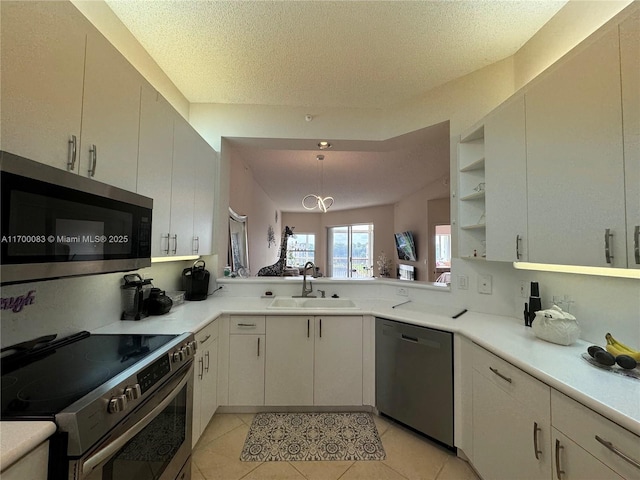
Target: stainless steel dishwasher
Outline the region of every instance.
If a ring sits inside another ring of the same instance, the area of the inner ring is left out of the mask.
[[[453,393],[453,337],[451,333],[402,323],[376,317],[375,355],[376,377],[376,406],[378,411],[440,442],[452,450],[454,446]]]

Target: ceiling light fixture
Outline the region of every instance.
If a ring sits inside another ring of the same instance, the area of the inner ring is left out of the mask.
[[[318,146],[320,150],[326,150],[331,148],[333,146],[327,141],[320,141],[318,144]]]
[[[320,171],[319,179],[320,185],[320,195],[312,194],[307,195],[303,198],[302,203],[303,207],[307,210],[313,210],[317,208],[324,213],[333,205],[334,201],[333,197],[329,196],[325,197],[322,196],[323,192],[323,165],[324,155],[317,155],[316,158],[318,162],[318,168]]]

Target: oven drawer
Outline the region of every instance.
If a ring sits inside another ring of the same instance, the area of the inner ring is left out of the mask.
[[[230,317],[230,334],[265,334],[265,316],[254,315],[242,316],[237,316],[235,315]]]

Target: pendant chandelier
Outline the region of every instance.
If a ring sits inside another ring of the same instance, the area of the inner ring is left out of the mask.
[[[319,178],[320,187],[319,189],[320,195],[314,194],[310,194],[305,196],[302,201],[303,207],[307,210],[313,210],[317,208],[324,213],[333,205],[334,201],[332,196],[323,197],[323,165],[324,155],[317,155],[316,158],[318,162]]]

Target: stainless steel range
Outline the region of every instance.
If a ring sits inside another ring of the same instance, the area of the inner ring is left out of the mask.
[[[190,479],[190,471],[193,357],[197,345],[192,334],[174,335],[91,335],[86,331],[73,336],[25,349],[17,345],[12,355],[2,358],[2,420],[52,420],[58,425],[57,433],[51,438],[49,480],[66,479],[134,479]]]

